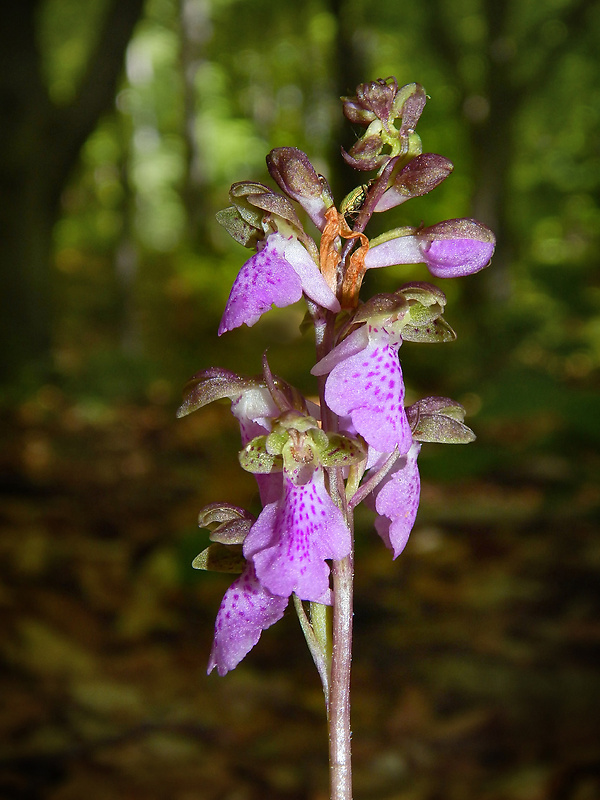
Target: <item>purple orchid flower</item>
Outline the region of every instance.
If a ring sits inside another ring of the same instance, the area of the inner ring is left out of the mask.
[[[234,282],[218,331],[220,335],[243,324],[251,326],[273,305],[285,307],[301,299],[303,293],[319,305],[335,312],[340,311],[339,303],[326,282],[318,267],[304,246],[292,236],[288,238],[279,232],[273,232],[264,240],[262,248],[243,265]]]
[[[389,454],[397,448],[400,453],[406,453],[412,444],[412,436],[404,408],[404,383],[397,352],[402,341],[401,335],[383,325],[377,326],[369,322],[356,330],[313,367],[312,374],[317,375],[329,374],[325,387],[325,401],[331,410],[340,416],[350,418],[353,426],[372,448],[380,452]]]
[[[398,557],[406,545],[417,515],[420,495],[420,480],[417,459],[421,446],[418,442],[413,442],[408,452],[401,456],[392,469],[378,485],[367,501],[369,506],[375,509],[378,515],[375,521],[375,528],[387,547],[392,550],[394,559]],[[373,466],[373,471],[377,470],[383,461],[387,458],[387,454],[381,454]],[[370,453],[370,461],[375,454]]]
[[[445,221],[429,227],[416,230],[409,228],[399,235],[381,242],[374,241],[365,258],[366,269],[402,264],[425,263],[432,274],[441,278],[463,277],[479,271],[488,265],[495,249],[495,237],[491,230],[481,223],[471,219],[456,219]]]
[[[286,471],[283,476],[283,491],[278,501],[266,505],[248,534],[244,543],[244,556],[253,563],[257,577],[266,590],[278,596],[288,598],[293,592],[302,600],[330,604],[329,569],[325,559],[341,559],[349,554],[351,547],[351,536],[340,510],[333,502],[325,487],[322,466],[314,469],[311,479],[297,486]]]
[[[293,591],[304,600],[330,605],[329,568],[324,559],[345,557],[351,549],[350,534],[340,511],[325,490],[322,468],[318,467],[310,481],[297,487],[288,476],[284,476],[284,490],[279,500],[267,505],[246,536],[243,552],[247,560],[245,569],[226,591],[217,614],[213,644],[207,671],[209,675],[215,667],[221,676],[234,669],[257,643],[263,631],[282,618]]]
[[[247,563],[245,570],[231,585],[224,596],[216,618],[214,638],[207,671],[209,675],[216,666],[220,677],[235,668],[239,663],[257,643],[262,632],[282,618],[288,603],[288,597],[277,596],[269,592],[257,579],[254,567],[251,563]]]

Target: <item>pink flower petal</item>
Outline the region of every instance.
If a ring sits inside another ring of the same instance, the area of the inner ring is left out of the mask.
[[[381,452],[391,453],[397,446],[402,453],[408,450],[412,441],[412,437],[403,404],[404,388],[402,373],[398,357],[398,344],[386,344],[384,336],[380,334],[370,339],[368,346],[362,351],[338,363],[331,372],[326,382],[325,399],[328,406],[339,416],[350,416],[356,431],[363,436],[370,446]]]
[[[264,386],[257,386],[256,388],[246,389],[236,398],[232,400],[231,409],[232,413],[239,422],[242,443],[244,447],[251,439],[271,431],[272,419],[278,417],[281,412],[273,400],[269,390]]]
[[[293,591],[303,600],[318,602],[330,602],[329,591],[329,568],[325,559],[341,559],[350,552],[351,545],[350,534],[341,512],[333,502],[325,489],[322,469],[317,469],[309,482],[297,487],[285,474],[283,494],[279,500],[266,506],[251,529],[244,543],[244,556],[253,562],[258,578],[265,587],[274,594],[287,598]]]
[[[303,292],[319,305],[335,312],[340,310],[339,302],[329,287],[322,274],[307,250],[295,238],[289,238],[285,244],[285,258],[293,268],[300,279]]]
[[[279,307],[285,307],[299,300],[302,295],[301,281],[296,272],[283,255],[286,241],[280,234],[273,234],[267,238],[265,246],[248,260],[242,267],[235,280],[219,327],[218,335],[244,324],[251,326],[274,304]]]
[[[319,269],[305,248],[296,239],[284,237],[281,233],[274,233],[267,237],[263,247],[243,265],[234,282],[218,331],[220,335],[243,324],[253,326],[262,315],[271,309],[272,305],[283,308],[301,299],[303,292],[317,303],[333,311],[338,311],[340,307],[335,296],[328,286]]]
[[[397,467],[385,478],[375,491],[375,509],[380,516],[375,521],[376,530],[386,545],[393,551],[394,559],[401,553],[407,542],[415,521],[419,503],[420,491],[420,478],[417,463],[417,457],[420,450],[420,444],[414,443],[406,455],[400,458]]]
[[[432,274],[442,278],[461,277],[475,273],[488,265],[493,254],[495,246],[495,236],[489,228],[476,220],[463,218],[444,221],[423,229],[394,238],[371,247],[365,258],[366,269],[397,265],[419,263],[425,263]]]
[[[367,253],[365,259],[365,265],[366,269],[385,267],[393,265],[401,265],[418,263],[422,263],[424,259],[418,236],[414,235],[400,236],[371,247]]]
[[[444,278],[461,277],[472,274],[484,268],[489,262],[494,251],[494,243],[487,241],[480,241],[472,239],[458,239],[444,239],[433,240],[428,248],[424,248],[424,258],[430,272],[437,277]]]
[[[363,325],[351,333],[350,335],[337,345],[314,366],[311,370],[311,374],[317,376],[326,374],[332,371],[335,366],[351,356],[361,352],[367,347],[369,343],[368,326]]]
[[[288,602],[288,598],[273,595],[261,585],[257,578],[252,564],[247,564],[245,571],[231,585],[224,596],[216,618],[214,640],[207,670],[209,674],[216,667],[219,675],[223,676],[230,670],[234,669],[259,640],[262,631],[268,628],[282,617]]]

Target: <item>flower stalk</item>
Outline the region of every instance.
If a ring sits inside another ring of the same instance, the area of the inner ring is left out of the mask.
[[[349,554],[344,559],[332,562],[333,590],[334,595],[333,614],[333,640],[328,721],[329,733],[330,792],[331,800],[352,800],[352,787],[350,697],[350,687],[352,652],[353,586],[353,555]]]
[[[426,397],[405,408],[405,387],[398,353],[404,342],[450,343],[457,336],[442,317],[447,298],[439,288],[425,281],[402,284],[395,292],[361,299],[361,285],[367,269],[423,263],[436,278],[459,277],[475,273],[489,264],[495,244],[491,230],[473,219],[454,219],[432,225],[392,229],[371,242],[365,232],[371,217],[432,190],[452,172],[452,164],[442,156],[423,152],[415,127],[427,100],[423,87],[413,83],[400,88],[394,78],[361,84],[353,97],[342,98],[344,113],[353,124],[365,127],[365,133],[343,157],[357,171],[375,173],[348,195],[337,209],[326,179],[316,173],[307,155],[292,147],[275,148],[267,157],[267,168],[283,195],[258,182],[239,182],[230,187],[231,206],[218,214],[218,220],[239,243],[254,251],[235,279],[219,328],[219,336],[242,325],[252,326],[275,305],[283,308],[304,298],[315,341],[316,360],[311,372],[317,379],[319,403],[315,403],[271,371],[265,354],[260,375],[248,378],[218,367],[199,372],[186,384],[180,417],[217,400],[228,400],[241,432],[240,467],[254,474],[262,507],[258,517],[228,503],[212,503],[200,512],[199,525],[209,530],[210,545],[193,561],[193,567],[237,574],[218,610],[208,669],[223,675],[235,668],[257,643],[262,633],[282,617],[291,598],[322,683],[329,724],[330,800],[352,800],[350,702],[354,561],[354,508],[363,502],[375,512],[375,530],[396,559],[406,546],[418,509],[420,484],[417,460],[422,442],[468,443],[475,436],[464,423],[464,409],[450,398]],[[297,206],[318,230],[316,239],[305,231]]]

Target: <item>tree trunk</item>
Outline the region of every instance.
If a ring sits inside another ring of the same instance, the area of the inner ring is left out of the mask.
[[[0,294],[0,340],[2,347],[0,354],[0,383],[5,384],[19,375],[22,371],[46,358],[50,354],[52,308],[49,261],[51,251],[53,218],[47,206],[32,187],[30,176],[23,176],[21,185],[5,194],[3,187],[0,203],[0,233],[2,256],[2,290]]]
[[[58,215],[60,198],[83,145],[103,113],[111,108],[127,45],[136,22],[141,14],[144,0],[113,0],[75,101],[69,106],[58,109],[50,101],[42,78],[35,26],[39,0],[21,0],[5,4],[0,31],[0,111],[2,118],[0,129],[0,268],[3,280],[0,298],[0,384],[6,385],[34,367],[49,362],[52,335],[51,260],[53,226]]]

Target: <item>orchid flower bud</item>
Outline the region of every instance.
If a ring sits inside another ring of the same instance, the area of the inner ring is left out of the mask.
[[[453,171],[453,164],[449,159],[435,154],[427,153],[418,155],[402,168],[396,176],[392,185],[384,193],[375,208],[375,212],[382,212],[399,205],[412,198],[422,196],[426,194],[438,186]]]
[[[495,247],[495,236],[488,227],[472,219],[455,219],[441,222],[429,227],[420,229],[405,228],[392,231],[372,241],[364,262],[367,269],[402,264],[425,263],[432,274],[441,278],[447,278],[465,276],[479,271],[488,265]]]
[[[301,205],[317,227],[322,231],[325,225],[325,211],[333,205],[333,200],[329,186],[324,178],[318,175],[305,153],[295,147],[280,147],[272,150],[266,157],[267,166],[272,177],[286,194]]]

